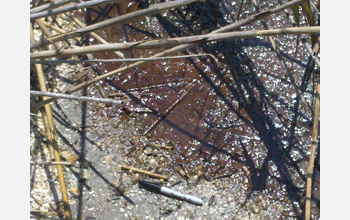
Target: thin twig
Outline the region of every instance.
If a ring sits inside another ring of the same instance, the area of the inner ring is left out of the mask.
[[[114,59],[106,59],[86,60],[31,60],[31,63],[50,64],[56,64],[67,63],[71,64],[82,63],[106,63],[125,62],[146,61],[155,61],[160,60],[175,59],[179,59],[193,57],[199,57],[208,56],[212,57],[217,64],[219,65],[219,64],[216,58],[211,54],[194,54],[192,55],[186,55],[176,56],[166,57],[136,58]]]
[[[154,85],[143,87],[137,88],[133,88],[125,90],[127,92],[133,92],[146,91],[151,89],[164,87],[166,86],[171,87],[176,86],[179,84],[177,83],[165,83],[167,84],[162,84]]]
[[[113,104],[119,106],[121,106],[125,104],[125,100],[118,100],[103,98],[99,98],[82,96],[78,96],[65,94],[57,93],[44,92],[36,91],[30,91],[30,95],[37,96],[44,96],[58,98],[66,99],[83,101],[88,102],[97,102],[102,103]],[[40,103],[36,106],[35,106],[31,109],[37,109],[46,104],[45,101],[41,103]]]
[[[121,165],[121,169],[128,170],[138,173],[145,174],[145,175],[160,179],[168,180],[168,177],[164,175],[157,174],[152,172],[147,171],[135,168],[125,165]]]
[[[151,109],[142,107],[123,107],[123,110],[127,112],[128,113],[154,113]]]
[[[318,36],[318,38],[313,48],[313,53],[316,54],[319,52],[320,48],[320,36]]]
[[[177,1],[166,2],[158,4],[151,5],[149,8],[140,10],[116,17],[94,24],[72,31],[68,32],[68,33],[49,38],[44,38],[30,45],[30,49],[36,49],[46,45],[53,42],[60,41],[79,36],[81,36],[90,32],[94,31],[113,25],[121,24],[145,17],[146,16],[153,15],[172,8],[178,8],[200,0],[175,0]]]
[[[51,37],[52,35],[50,31],[48,29],[43,22],[40,21],[42,20],[36,20],[36,22],[39,26],[42,31],[47,37]],[[57,50],[60,50],[61,47],[59,46],[58,42],[54,42],[53,44]]]
[[[44,203],[40,200],[35,197],[31,192],[30,195],[30,196],[38,205],[43,206]]]
[[[30,210],[31,215],[32,214],[36,214],[39,215],[37,214],[44,215],[57,215],[58,213],[59,212],[47,211],[34,210]]]
[[[49,16],[57,15],[57,14],[79,9],[86,8],[98,5],[105,4],[113,3],[117,3],[125,1],[126,0],[93,0],[85,2],[71,4],[67,6],[59,8],[52,9],[38,12],[36,13],[31,14],[30,17],[31,20]]]
[[[320,12],[317,8],[315,4],[314,5],[311,1],[309,2],[312,9],[313,9],[313,13],[315,13],[315,12],[319,14]]]
[[[63,34],[68,32],[54,25],[52,25],[44,20],[45,19],[37,19],[39,20],[48,27],[52,29],[53,30],[58,31],[56,32]],[[78,38],[72,38],[75,39],[77,42],[78,40]]]
[[[98,41],[103,44],[109,44],[108,42],[101,37],[95,33],[94,32],[90,32],[89,35],[96,39]],[[81,27],[85,27],[87,26],[78,19],[71,13],[70,15],[69,15],[72,20]],[[124,54],[119,51],[113,51],[118,57],[125,58]]]
[[[39,109],[42,115],[42,117],[44,124],[45,134],[39,130],[40,128],[38,125],[38,130],[42,137],[46,137],[47,139],[48,144],[49,148],[50,158],[51,161],[55,160],[55,156],[54,151],[51,135],[50,128],[47,115],[45,110],[41,108]]]
[[[172,150],[176,148],[173,146],[165,145],[167,146],[161,145],[163,144],[148,143],[147,142],[147,146],[158,148],[169,150]]]
[[[174,38],[165,39],[157,40],[143,41],[123,43],[115,43],[95,45],[88,46],[82,47],[77,47],[70,49],[66,49],[62,51],[56,50],[36,51],[31,54],[31,59],[68,56],[85,54],[89,53],[110,51],[119,50],[144,49],[149,49],[156,48],[173,46],[185,44],[194,44],[215,41],[224,41],[237,39],[250,38],[261,36],[283,35],[288,34],[311,34],[320,32],[320,26],[314,26],[312,27],[298,27],[278,29],[268,30],[257,30],[237,32],[221,33],[214,33],[194,36]]]
[[[159,114],[159,118],[142,134],[145,135],[146,135],[151,131],[173,110],[184,98],[188,93],[195,85],[195,82],[198,80],[194,80],[193,82],[185,86],[185,88],[178,93],[182,93],[176,101],[162,114]]]
[[[305,212],[305,220],[310,220],[311,212],[311,204],[312,184],[312,180],[314,165],[315,156],[317,145],[318,134],[319,124],[320,102],[320,84],[318,84],[317,88],[316,99],[314,119],[313,125],[312,140],[311,144],[309,161],[307,175],[306,174],[307,179],[306,188],[306,193]]]
[[[320,62],[318,58],[311,47],[310,44],[305,41],[304,40],[304,44],[308,52],[317,65],[320,67]]]
[[[77,163],[73,162],[62,161],[58,162],[53,161],[51,162],[38,162],[30,161],[30,165],[47,165],[45,166],[52,165],[56,165],[71,166],[77,166]]]
[[[75,0],[56,0],[58,1],[53,1],[49,3],[43,5],[30,9],[30,14],[32,14],[45,10],[53,9],[63,5],[66,4],[67,4]]]

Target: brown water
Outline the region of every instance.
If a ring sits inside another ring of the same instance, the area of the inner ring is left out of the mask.
[[[310,130],[301,124],[312,120],[310,109],[303,107],[281,62],[271,48],[268,38],[260,38],[205,44],[200,45],[194,50],[186,51],[186,54],[210,53],[219,59],[220,67],[207,57],[149,62],[132,70],[123,72],[101,83],[106,93],[110,94],[118,90],[126,91],[132,98],[132,106],[141,106],[150,108],[162,114],[178,99],[186,85],[196,79],[195,85],[179,104],[149,133],[153,141],[165,141],[176,146],[176,150],[168,160],[167,170],[172,173],[176,167],[182,167],[194,174],[195,167],[202,167],[213,177],[228,175],[226,188],[230,188],[237,198],[242,195],[256,196],[255,192],[261,191],[265,200],[289,203],[284,208],[286,214],[300,212],[301,200],[304,191],[305,175],[311,136]],[[199,3],[142,19],[128,24],[114,26],[96,32],[110,42],[125,42],[156,39],[179,36],[185,36],[206,33],[236,21],[240,1],[210,1],[205,5]],[[308,57],[301,44],[295,56],[296,36],[278,36],[273,38],[278,42],[284,60],[304,92],[306,100],[311,104],[313,91],[310,74],[306,69],[309,64]],[[123,3],[93,8],[85,17],[87,23],[93,23],[140,9],[140,4],[134,1],[130,3]],[[266,21],[270,29],[292,26],[284,14],[273,15]],[[137,118],[139,125],[145,130],[157,120],[157,114],[140,114]],[[125,53],[126,57],[148,57],[162,51],[162,48],[148,50],[133,50]],[[101,74],[114,70],[126,64],[117,63],[113,64],[100,64],[96,69]],[[95,58],[105,59],[118,58],[113,52],[94,54]],[[264,29],[259,21],[248,26],[244,26],[240,30]],[[256,13],[252,6],[246,5],[240,18]],[[260,2],[261,11],[278,5],[270,1]],[[160,87],[146,89],[156,85]]]

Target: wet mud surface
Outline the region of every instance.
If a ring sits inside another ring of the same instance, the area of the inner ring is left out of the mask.
[[[136,113],[128,114],[122,108],[93,105],[82,107],[91,110],[91,115],[85,115],[88,124],[98,123],[95,127],[85,129],[85,137],[94,137],[91,142],[81,139],[87,146],[81,145],[77,152],[86,152],[82,157],[93,162],[94,166],[89,172],[90,180],[80,186],[85,195],[77,199],[77,205],[88,204],[77,215],[81,217],[89,214],[99,219],[211,219],[255,219],[298,219],[303,217],[307,163],[311,141],[312,113],[309,107],[304,105],[282,63],[285,63],[308,104],[312,106],[315,90],[312,75],[312,63],[300,39],[305,38],[310,40],[308,36],[285,35],[273,37],[278,45],[283,61],[278,58],[267,37],[201,44],[194,49],[188,50],[183,54],[209,53],[218,58],[218,63],[209,57],[154,61],[118,74],[99,84],[108,97],[120,90],[131,100],[128,107],[147,107],[154,113]],[[237,21],[240,1],[207,1],[207,3],[195,3],[183,8],[172,10],[123,25],[112,26],[96,32],[110,42],[126,42],[204,34]],[[122,171],[115,172],[115,167],[120,163],[172,176],[168,184],[176,189],[204,198],[206,204],[201,208],[139,190],[135,181],[144,177]],[[133,1],[128,3],[112,4],[88,9],[85,13],[79,13],[80,19],[90,24],[147,7],[143,2]],[[292,26],[285,13],[281,12],[265,20],[270,29]],[[161,49],[125,51],[126,58],[149,57],[158,53]],[[94,74],[101,75],[125,65],[124,63],[93,65]],[[156,120],[163,116],[176,101],[180,102],[146,136],[142,135]],[[313,219],[319,219],[319,195],[315,193],[313,197]],[[241,19],[257,12],[251,4],[243,4]],[[242,31],[264,29],[259,21],[238,29]],[[279,5],[274,1],[263,1],[258,3],[261,11]],[[96,59],[119,58],[112,52],[93,54]],[[149,143],[173,146],[172,151],[149,147]],[[314,184],[315,192],[319,192],[319,171],[315,170],[316,180]],[[95,86],[84,92],[94,95],[99,94]],[[84,44],[95,44],[95,40],[87,38]],[[213,194],[216,199],[210,207],[208,203]],[[110,198],[115,190],[118,200]],[[182,99],[178,100],[184,92],[188,92]],[[102,208],[100,200],[107,204]],[[301,21],[301,26],[306,26],[305,21]],[[113,183],[119,187],[113,190]],[[103,118],[99,122],[93,118]],[[188,179],[181,177],[185,173]]]

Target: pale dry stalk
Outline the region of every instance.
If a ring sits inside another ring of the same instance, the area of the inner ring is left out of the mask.
[[[45,112],[47,119],[43,118],[45,124],[45,119],[47,122],[47,136],[49,144],[51,145],[54,153],[55,161],[60,163],[61,159],[58,147],[58,138],[56,133],[56,129],[54,123],[51,107],[48,103],[47,105],[44,106]],[[66,185],[63,172],[63,169],[61,165],[56,165],[57,169],[59,181],[60,186],[62,195],[62,200],[64,205],[64,209],[63,216],[64,214],[64,219],[72,220],[72,216],[69,203]],[[43,71],[42,66],[41,64],[35,64],[36,72],[37,72],[38,80],[40,88],[41,91],[45,92],[47,91],[45,79]],[[33,43],[34,40],[33,31],[31,34],[30,38]],[[48,99],[45,97],[43,97],[43,100]],[[32,29],[32,23],[30,26],[31,26]]]
[[[58,148],[58,140],[52,114],[51,106],[48,104],[44,106],[47,118],[48,123],[49,131],[48,135],[49,141],[53,145],[55,160],[56,162],[60,162],[61,160],[60,154]],[[62,195],[62,199],[64,204],[64,215],[65,219],[67,219],[71,220],[72,218],[68,197],[66,185],[64,177],[62,165],[57,165],[57,168],[60,186]],[[38,79],[41,91],[47,92],[45,81],[45,80],[41,64],[35,64],[38,76]],[[48,98],[44,97],[43,97],[44,102]]]
[[[30,9],[30,14],[32,14],[45,10],[53,9],[61,6],[65,4],[67,4],[75,0],[57,0],[46,4]]]
[[[109,44],[109,42],[108,42],[94,32],[90,32],[89,35],[96,39],[98,41],[103,44]],[[85,24],[78,19],[79,18],[74,17],[72,13],[71,12],[70,17],[75,23],[81,27],[81,28],[86,27],[86,24]],[[119,51],[113,51],[117,56],[121,58],[125,58],[124,54]]]
[[[47,37],[51,37],[52,35],[48,28],[46,27],[44,23],[39,20],[36,20],[36,22],[39,26],[42,31]],[[53,44],[57,50],[60,50],[61,47],[59,46],[58,42],[54,42]]]
[[[86,102],[95,102],[109,104],[113,104],[117,106],[122,106],[125,104],[125,100],[119,100],[104,98],[89,97],[85,96],[80,96],[70,95],[58,93],[43,92],[37,91],[30,91],[30,93],[32,96],[36,96],[51,97],[58,99],[63,99],[76,100]],[[32,106],[32,111],[33,111],[49,103],[44,100],[44,101],[40,103],[33,107]]]
[[[121,169],[127,170],[142,174],[156,178],[161,179],[168,180],[168,177],[164,175],[162,175],[155,173],[139,169],[129,166],[125,165],[121,165]]]
[[[191,55],[172,56],[168,57],[146,58],[135,58],[115,59],[105,59],[85,60],[31,60],[31,63],[50,64],[58,64],[67,63],[71,64],[82,63],[106,63],[125,62],[148,61],[168,60],[169,59],[180,59],[194,57],[199,57],[210,56],[219,66],[219,64],[216,58],[211,54],[193,54]]]
[[[48,58],[53,57],[57,57],[79,55],[91,53],[100,52],[119,50],[144,49],[150,49],[164,47],[174,46],[186,44],[193,44],[209,42],[216,41],[224,41],[238,39],[251,38],[259,36],[286,35],[284,34],[305,34],[320,33],[320,27],[315,26],[313,27],[298,27],[288,28],[269,30],[257,30],[240,32],[218,33],[201,35],[185,37],[164,39],[158,40],[142,41],[126,43],[114,43],[106,44],[94,45],[83,47],[77,47],[70,49],[66,49],[62,51],[58,50],[38,51],[31,53],[31,59]]]
[[[267,10],[257,14],[253,15],[241,20],[236,23],[223,27],[210,33],[219,33],[231,31],[237,29],[242,26],[266,17],[271,14],[276,13],[280,11],[295,5],[299,4],[306,0],[293,0],[275,8]],[[68,94],[72,93],[100,81],[117,74],[121,72],[129,70],[147,63],[150,61],[139,61],[123,67],[112,71],[80,84],[73,87],[66,92]],[[183,45],[180,45],[157,54],[151,57],[152,58],[168,56],[193,48],[196,44],[187,44]],[[55,99],[50,99],[53,101]]]
[[[62,13],[79,9],[86,8],[103,4],[114,3],[116,3],[126,1],[130,1],[128,0],[90,0],[90,1],[78,3],[71,4],[67,6],[62,7],[48,10],[43,11],[43,10],[40,11],[35,13],[31,13],[30,15],[30,19],[32,20],[44,17],[53,16]]]
[[[175,0],[177,1],[166,2],[158,4],[151,5],[149,8],[140,10],[123,15],[113,18],[91,25],[68,32],[65,34],[60,35],[48,38],[44,38],[35,43],[31,43],[30,49],[35,49],[57,41],[60,41],[75,37],[78,37],[88,33],[94,31],[113,25],[121,24],[143,18],[143,17],[159,13],[165,10],[182,7],[200,0]]]
[[[305,212],[305,220],[310,220],[311,214],[311,205],[312,185],[312,179],[314,167],[315,153],[316,153],[318,134],[319,124],[320,104],[320,84],[318,84],[317,87],[316,97],[316,101],[314,115],[313,128],[312,135],[312,139],[310,151],[310,155],[309,160],[307,173],[306,178],[307,176],[306,191]]]

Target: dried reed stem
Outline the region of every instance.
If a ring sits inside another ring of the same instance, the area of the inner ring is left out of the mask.
[[[147,175],[148,176],[149,176],[160,179],[168,180],[168,177],[164,175],[157,174],[152,172],[147,171],[135,168],[125,165],[121,165],[121,169],[128,170],[138,173]]]
[[[175,56],[168,57],[140,58],[135,58],[115,59],[106,59],[86,60],[31,60],[31,63],[50,64],[56,64],[67,63],[71,64],[82,63],[106,63],[125,62],[145,61],[155,61],[160,60],[175,59],[179,59],[193,57],[198,57],[209,56],[213,58],[216,62],[219,66],[219,64],[216,58],[211,54],[195,54],[191,55],[187,55]]]
[[[46,105],[44,106],[48,120],[49,130],[49,142],[52,143],[54,151],[55,161],[57,162],[61,162],[60,155],[58,148],[58,140],[56,132],[56,130],[53,119],[52,111],[50,105]],[[72,219],[72,215],[70,209],[66,185],[63,173],[63,169],[61,165],[57,165],[57,168],[60,186],[61,188],[62,198],[64,205],[64,218],[67,219],[71,220]],[[45,83],[45,80],[41,64],[35,64],[36,69],[37,71],[39,84],[41,89],[41,91],[47,91]],[[44,102],[48,98],[44,97],[43,97]]]
[[[77,164],[78,163],[70,162],[62,161],[58,162],[52,161],[54,162],[37,162],[31,161],[30,164],[33,165],[56,165],[71,166],[76,166]]]
[[[44,20],[45,19],[37,19],[39,20],[48,27],[52,29],[53,30],[57,31],[59,33],[66,33],[66,31],[56,26],[52,25]]]
[[[64,30],[56,26],[50,24],[43,19],[37,19],[39,20],[48,27],[52,29],[53,30],[57,31],[59,33],[63,34],[67,32],[67,31]],[[72,38],[75,39],[76,41],[80,40],[77,38]]]
[[[149,143],[147,143],[147,146],[158,148],[169,150],[172,150],[176,148],[173,146],[165,145],[165,146],[161,144]]]
[[[306,0],[296,0],[285,3],[285,4],[262,12],[251,16],[235,23],[216,30],[210,33],[219,33],[223,32],[232,31],[242,26],[250,23],[265,17],[269,15],[280,11],[295,5],[299,4]],[[127,66],[117,69],[95,78],[90,80],[91,81],[84,82],[70,89],[65,93],[69,94],[79,90],[88,86],[94,83],[112,76],[121,72],[129,70],[139,66],[150,61],[138,61]],[[184,45],[181,45],[167,50],[157,54],[150,58],[158,57],[162,57],[167,56],[187,50],[192,48],[196,45],[192,44],[188,44]]]
[[[121,106],[126,102],[123,100],[117,100],[104,98],[100,98],[81,96],[70,95],[58,93],[43,92],[37,91],[30,91],[30,95],[37,96],[44,96],[58,98],[83,101],[90,102],[88,101],[95,102],[104,103],[118,105],[116,106]],[[47,103],[42,103],[44,104],[40,104],[40,106],[36,106],[36,108],[41,107],[41,106],[46,104]]]
[[[311,204],[312,184],[312,180],[314,165],[315,156],[317,145],[318,134],[319,124],[320,104],[320,84],[317,85],[316,100],[313,126],[312,139],[310,151],[310,154],[307,173],[306,178],[307,176],[306,191],[305,214],[305,220],[310,220],[311,214]]]
[[[175,0],[177,1],[166,2],[158,4],[151,5],[149,8],[140,10],[113,18],[91,25],[72,31],[68,32],[65,34],[60,35],[45,39],[41,39],[41,40],[30,45],[30,49],[35,49],[43,46],[53,42],[60,41],[75,37],[81,36],[90,32],[94,31],[113,25],[121,24],[139,19],[149,15],[156,14],[168,9],[181,7],[200,0]]]
[[[75,0],[56,0],[58,1],[53,1],[49,3],[43,5],[30,9],[30,14],[32,14],[45,10],[53,9],[63,5],[66,4],[67,4]]]
[[[36,20],[36,22],[39,26],[42,31],[47,37],[51,37],[52,35],[50,31],[48,29],[44,24],[44,23],[39,20]],[[60,51],[60,47],[61,48],[58,43],[59,42],[54,42],[53,44],[58,51]]]
[[[126,43],[115,43],[98,45],[94,45],[83,47],[78,47],[70,49],[66,49],[62,51],[56,50],[36,51],[31,54],[31,59],[68,56],[85,54],[89,53],[119,50],[144,49],[148,49],[181,45],[186,44],[194,44],[215,41],[223,41],[261,36],[283,35],[288,34],[305,34],[320,33],[320,26],[315,26],[313,27],[298,27],[288,28],[269,30],[257,30],[240,32],[218,33],[201,35],[185,37],[164,39],[158,40],[142,41]]]
[[[64,7],[41,11],[34,13],[31,14],[30,17],[31,20],[40,18],[45,17],[51,16],[66,12],[94,6],[104,4],[112,3],[116,3],[126,1],[124,0],[90,0],[90,1],[79,3],[70,4],[70,5]]]
[[[44,122],[45,136],[41,131],[40,134],[47,138],[49,145],[50,159],[51,161],[55,160],[54,150],[53,145],[51,141],[52,140],[51,137],[50,129],[48,119],[46,113],[47,112],[43,109],[40,109],[40,111],[42,115],[43,121]]]
[[[103,44],[109,44],[108,42],[101,37],[95,33],[94,32],[90,32],[89,35],[96,39],[98,41]],[[72,12],[70,15],[69,15],[72,20],[78,25],[82,28],[82,27],[86,27],[86,24],[82,23],[80,20],[73,16]],[[113,51],[118,57],[125,58],[124,54],[119,51]]]
[[[46,105],[44,106],[45,110],[45,114],[43,114],[43,119],[46,126],[47,137],[49,141],[50,146],[51,145],[54,152],[55,161],[60,163],[60,156],[58,148],[58,140],[54,123],[52,112],[50,105]],[[62,199],[64,206],[64,219],[72,220],[72,216],[69,203],[68,197],[67,190],[63,173],[63,170],[61,165],[57,165],[57,169],[59,180],[62,195]],[[46,84],[43,72],[42,65],[40,64],[35,64],[35,67],[37,72],[39,84],[41,91],[45,92],[47,91]],[[30,38],[33,43],[34,40],[33,33],[31,30],[31,34]],[[48,99],[45,97],[43,97],[43,100]],[[46,115],[47,119],[46,120],[44,115]],[[31,27],[32,29],[32,24]]]
[[[320,67],[320,62],[318,58],[311,47],[310,44],[305,41],[304,43],[307,50],[310,55],[317,65]]]

